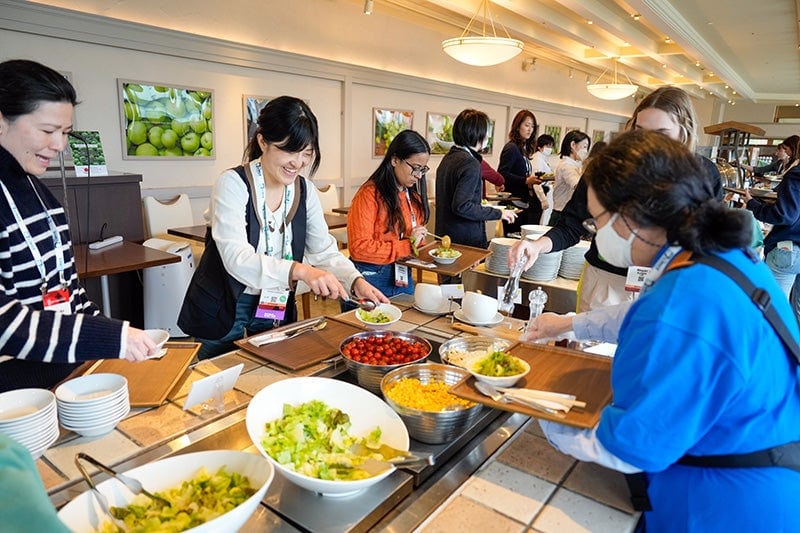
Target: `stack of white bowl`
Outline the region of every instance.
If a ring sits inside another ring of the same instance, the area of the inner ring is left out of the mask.
[[[130,411],[130,406],[127,380],[124,376],[108,373],[101,373],[82,376],[68,381],[59,386],[55,392],[59,418],[62,426],[85,437],[97,437],[110,432]]]
[[[496,237],[490,241],[489,249],[492,253],[486,261],[486,267],[487,271],[497,274],[506,275],[510,274],[508,263],[508,252],[512,246],[519,241],[516,239],[500,237]]]
[[[562,251],[558,251],[545,254],[540,254],[532,266],[527,270],[523,271],[522,278],[532,281],[549,281],[555,279],[558,275],[560,265],[563,253]]]
[[[530,236],[540,236],[544,234],[551,229],[551,226],[543,225],[536,225],[531,224],[520,226],[520,231],[523,238]]]
[[[582,240],[575,245],[564,250],[560,268],[558,273],[560,277],[573,280],[579,280],[584,264],[584,257],[590,246],[590,242]]]
[[[0,394],[0,432],[27,448],[34,459],[40,457],[45,450],[57,440],[59,433],[56,399],[52,392],[45,389],[38,389],[32,388],[14,390]]]

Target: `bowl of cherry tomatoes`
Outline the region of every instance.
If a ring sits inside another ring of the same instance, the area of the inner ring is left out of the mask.
[[[388,330],[381,330],[356,333],[344,339],[340,345],[340,352],[347,368],[356,378],[359,385],[376,394],[381,396],[381,381],[384,375],[390,371],[406,365],[425,362],[432,351],[432,346],[427,340],[419,336],[407,333]]]

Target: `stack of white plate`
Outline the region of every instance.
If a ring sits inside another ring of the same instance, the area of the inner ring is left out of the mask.
[[[549,281],[555,279],[558,275],[560,265],[563,252],[559,251],[546,254],[540,254],[532,266],[527,270],[523,271],[522,278],[532,281]]]
[[[52,392],[45,389],[38,389],[32,388],[14,390],[0,394],[0,432],[27,448],[34,459],[40,457],[45,450],[57,440],[59,433],[56,399]]]
[[[516,239],[501,237],[496,237],[490,241],[489,249],[492,253],[486,261],[486,267],[487,271],[497,274],[506,275],[510,274],[508,263],[508,252],[512,246],[519,241]]]
[[[130,411],[130,406],[127,379],[121,375],[106,373],[85,375],[63,383],[55,390],[59,418],[62,426],[85,437],[96,437],[110,432]]]
[[[551,229],[551,226],[543,225],[537,225],[529,224],[520,226],[520,231],[523,238],[533,235],[537,235],[539,236],[544,234]]]
[[[575,245],[564,250],[558,275],[563,278],[574,280],[579,280],[584,264],[584,257],[590,246],[590,242],[581,240]]]

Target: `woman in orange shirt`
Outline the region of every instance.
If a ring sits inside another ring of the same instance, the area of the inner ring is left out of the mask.
[[[369,283],[380,290],[388,297],[402,293],[413,293],[413,283],[409,274],[397,276],[394,263],[399,258],[412,255],[413,249],[423,245],[427,232],[425,225],[429,216],[425,175],[429,169],[430,147],[425,138],[414,130],[404,130],[398,134],[390,144],[380,165],[360,188],[353,199],[348,216],[348,245],[351,260]]]

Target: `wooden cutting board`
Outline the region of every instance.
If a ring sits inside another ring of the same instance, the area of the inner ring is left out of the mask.
[[[238,346],[253,355],[291,370],[298,370],[315,364],[339,354],[339,346],[346,337],[365,330],[358,327],[333,318],[327,318],[326,327],[318,331],[300,334],[291,338],[258,347],[252,346],[245,338],[235,342]]]
[[[511,347],[509,352],[527,361],[531,367],[530,373],[516,384],[515,387],[574,394],[576,399],[587,402],[586,408],[571,408],[564,419],[517,404],[496,402],[475,389],[475,379],[471,376],[459,382],[449,391],[460,397],[495,408],[550,420],[576,427],[593,428],[599,420],[601,411],[612,399],[610,377],[612,360],[607,357],[590,354],[575,350],[545,345],[519,345]]]
[[[114,373],[127,377],[131,407],[147,407],[160,406],[167,398],[171,391],[178,389],[188,375],[187,369],[202,344],[194,342],[167,342],[164,346],[168,351],[162,358],[136,362],[117,359],[111,360],[104,360],[90,367],[86,374],[99,373]]]

